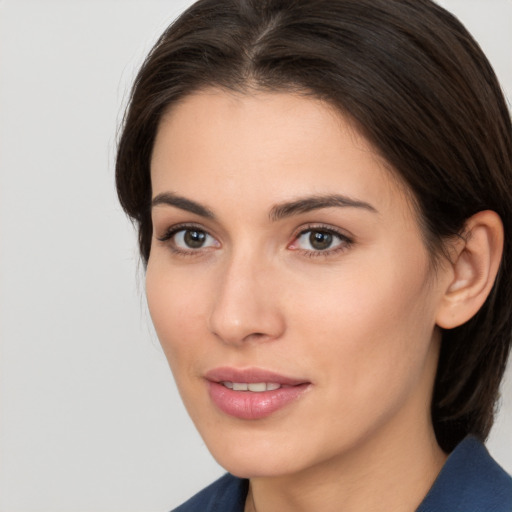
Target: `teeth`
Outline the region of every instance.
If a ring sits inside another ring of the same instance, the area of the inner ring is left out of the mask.
[[[248,390],[254,392],[259,392],[266,391],[266,383],[249,383],[248,386]]]
[[[275,390],[281,388],[281,385],[277,383],[267,383],[263,382],[259,383],[237,383],[226,381],[221,383],[227,388],[236,391],[242,391],[261,392]]]

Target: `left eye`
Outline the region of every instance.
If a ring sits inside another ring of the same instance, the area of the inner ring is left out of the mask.
[[[189,229],[178,230],[172,237],[176,247],[183,250],[198,249],[209,247],[216,246],[216,242],[214,238],[206,232],[198,229]]]
[[[348,241],[342,236],[331,231],[320,229],[311,229],[301,233],[297,238],[292,245],[292,248],[310,251],[326,251],[330,249],[334,249]]]

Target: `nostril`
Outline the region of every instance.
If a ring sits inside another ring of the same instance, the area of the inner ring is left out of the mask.
[[[256,341],[261,340],[265,338],[270,338],[270,336],[268,334],[257,332],[247,335],[246,337],[246,341],[250,341],[252,339]]]
[[[275,338],[272,334],[268,334],[263,332],[255,332],[246,334],[222,332],[218,332],[212,331],[215,336],[220,340],[226,343],[231,344],[244,344],[250,342],[264,342],[269,341]]]

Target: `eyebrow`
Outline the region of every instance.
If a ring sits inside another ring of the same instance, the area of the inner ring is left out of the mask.
[[[371,204],[341,195],[333,194],[335,195],[316,196],[304,197],[293,201],[275,205],[271,210],[269,216],[272,221],[276,221],[296,214],[305,213],[319,209],[335,207],[347,207],[364,209],[374,213],[379,213]]]
[[[152,207],[163,205],[173,206],[182,210],[190,212],[205,218],[214,219],[215,217],[212,211],[196,202],[175,194],[167,192],[159,194],[152,199],[151,206]]]
[[[357,200],[343,195],[333,194],[335,195],[310,196],[279,204],[273,206],[269,214],[270,221],[275,221],[298,214],[310,212],[318,209],[336,207],[343,207],[360,208],[374,213],[378,213],[376,209],[370,204],[366,202]],[[215,215],[211,210],[200,204],[194,201],[170,192],[159,194],[152,199],[151,205],[152,207],[163,205],[172,206],[191,213],[210,219],[215,219]]]

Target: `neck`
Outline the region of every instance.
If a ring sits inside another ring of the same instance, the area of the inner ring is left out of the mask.
[[[269,478],[264,477],[251,479],[245,512],[309,512],[313,510],[321,510],[325,512],[382,512],[392,510],[396,512],[409,512],[417,508],[432,485],[446,459],[445,455],[437,444],[429,419],[425,428],[397,430],[397,424],[391,425],[376,437],[369,438],[342,455],[296,474]]]

